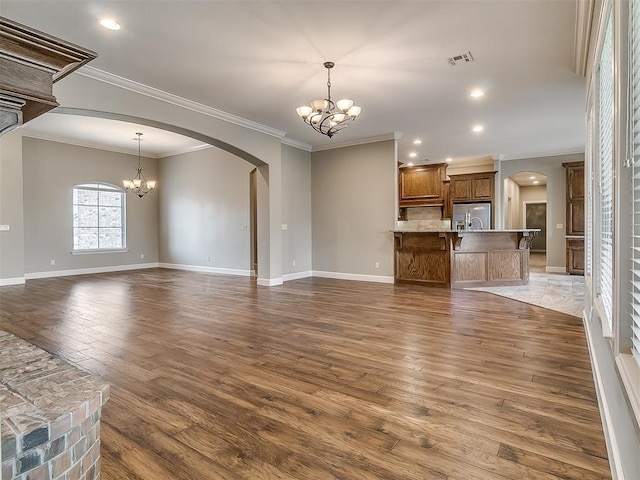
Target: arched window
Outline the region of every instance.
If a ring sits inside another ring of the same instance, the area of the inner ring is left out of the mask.
[[[116,250],[124,250],[126,246],[125,223],[126,225],[125,195],[123,189],[114,185],[104,183],[76,184],[73,189],[73,251],[78,252]]]

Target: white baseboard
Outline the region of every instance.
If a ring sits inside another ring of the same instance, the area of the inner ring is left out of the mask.
[[[247,276],[251,276],[251,270],[232,269],[224,268],[212,267],[208,267],[192,265],[188,265],[168,263],[160,263],[157,265],[161,268],[174,269],[198,272],[203,273],[208,273],[230,275]]]
[[[612,419],[610,407],[607,398],[607,393],[603,381],[599,366],[598,360],[595,356],[596,349],[594,343],[593,332],[585,311],[583,311],[583,323],[587,340],[592,369],[599,407],[605,437],[611,472],[614,480],[624,480],[625,476],[621,469],[621,461],[617,438]]]
[[[301,271],[303,272],[299,272],[287,274],[283,274],[282,278],[284,282],[294,280],[311,277],[313,276],[313,272],[311,271]]]
[[[316,277],[337,279],[369,282],[386,283],[394,283],[394,277],[392,276],[367,275],[363,274],[356,274],[336,272],[320,271],[313,270],[312,276]]]
[[[160,265],[156,262],[151,262],[151,263],[110,266],[63,270],[58,270],[41,272],[25,273],[25,280],[36,279],[69,276],[90,274],[105,273],[123,271],[156,268]]]
[[[566,267],[560,267],[550,266],[546,266],[546,267],[545,271],[549,273],[567,273]]]
[[[267,287],[282,285],[283,283],[283,279],[284,278],[280,277],[278,278],[274,278],[270,279],[266,278],[257,278],[257,285],[262,286],[269,286]]]
[[[25,284],[25,277],[15,277],[13,278],[0,278],[0,287],[3,286],[7,286]]]

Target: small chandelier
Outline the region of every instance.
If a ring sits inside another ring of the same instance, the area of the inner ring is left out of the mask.
[[[341,99],[334,103],[331,99],[331,92],[330,69],[334,67],[334,62],[325,62],[324,66],[327,70],[327,98],[320,100],[315,100],[311,102],[310,106],[301,106],[296,109],[297,114],[302,118],[304,122],[310,125],[317,131],[322,134],[326,135],[330,138],[355,120],[361,112],[361,107],[354,105],[353,100],[347,99]]]
[[[154,190],[156,186],[156,181],[151,180],[147,181],[142,173],[143,169],[141,165],[140,145],[142,133],[138,132],[136,134],[138,143],[138,163],[136,176],[132,179],[123,180],[123,183],[125,190],[134,194],[141,198],[148,193]]]

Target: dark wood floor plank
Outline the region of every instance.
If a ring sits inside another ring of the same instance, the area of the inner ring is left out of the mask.
[[[112,383],[112,397],[102,412],[102,478],[106,480],[221,479],[403,480],[410,479],[607,479],[610,475],[584,332],[581,319],[485,293],[312,278],[293,281],[274,288],[257,287],[252,278],[219,276],[172,270],[152,269],[129,272],[35,280],[0,289],[0,327]]]

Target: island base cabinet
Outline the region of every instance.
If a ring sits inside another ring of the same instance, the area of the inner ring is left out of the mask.
[[[395,231],[395,282],[420,284],[437,287],[452,288],[462,288],[492,286],[514,286],[527,284],[529,280],[529,255],[531,241],[538,231],[534,230],[514,230],[494,231],[465,231],[423,232]]]
[[[529,250],[508,250],[504,251],[469,252],[463,251],[453,251],[453,267],[451,284],[452,288],[462,288],[482,286],[502,286],[523,285],[527,283],[529,278],[528,259]]]

